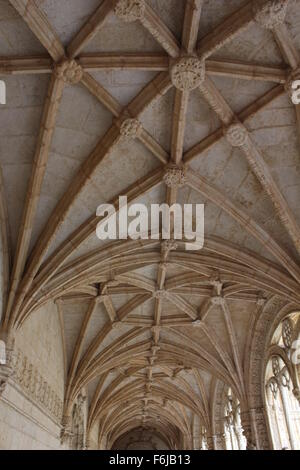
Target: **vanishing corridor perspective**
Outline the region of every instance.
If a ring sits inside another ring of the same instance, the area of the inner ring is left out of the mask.
[[[0,109],[0,449],[234,450],[300,449],[300,105],[292,104],[292,84],[300,78],[300,0],[0,0],[0,78],[6,85],[6,102]],[[105,203],[117,204],[119,196],[127,196],[129,204],[205,204],[205,242],[203,250],[186,252],[183,240],[98,240],[96,208]]]

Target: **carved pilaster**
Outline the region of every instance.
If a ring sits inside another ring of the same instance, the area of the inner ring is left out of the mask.
[[[153,292],[153,297],[156,299],[165,299],[167,296],[167,292],[164,290],[157,290]]]

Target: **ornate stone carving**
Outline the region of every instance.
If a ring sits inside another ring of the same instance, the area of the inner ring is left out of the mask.
[[[83,70],[81,66],[74,60],[63,60],[63,61],[56,65],[55,68],[55,73],[56,77],[62,80],[66,83],[71,84],[76,84],[80,82],[82,78],[83,74]]]
[[[293,324],[289,318],[288,318],[284,320],[282,324],[282,337],[284,345],[287,349],[291,348],[292,347],[293,339]]]
[[[263,27],[268,29],[272,29],[280,25],[284,22],[286,16],[289,0],[268,0],[264,2],[261,0],[255,0],[253,5],[254,15],[255,21]]]
[[[205,62],[195,57],[185,57],[180,59],[171,67],[171,79],[174,86],[178,89],[182,91],[190,91],[197,88],[205,79]]]
[[[141,135],[143,128],[141,123],[136,119],[129,119],[131,118],[124,120],[122,124],[121,123],[120,132],[121,136],[127,138],[131,139],[135,139],[139,137]]]
[[[164,290],[157,290],[153,293],[153,297],[156,299],[165,299],[167,296],[167,292]]]
[[[182,165],[170,164],[166,166],[164,175],[163,179],[166,186],[172,188],[176,188],[184,186],[186,182],[186,171],[184,166]]]
[[[178,247],[178,244],[173,240],[165,240],[161,245],[161,252],[164,259],[166,259],[169,254],[171,251],[175,251]]]
[[[144,16],[146,5],[144,0],[119,0],[115,7],[115,14],[123,21],[128,23],[136,21],[141,20]]]
[[[46,411],[52,415],[54,419],[60,421],[61,419],[63,408],[63,404],[57,394],[43,378],[35,366],[31,364],[27,357],[23,355],[21,351],[18,349],[12,354],[9,366],[10,368],[9,372],[13,382],[19,386],[24,394],[39,405],[43,407]],[[1,365],[0,367],[0,375],[1,373]],[[0,384],[1,382],[1,374],[0,376]]]
[[[246,144],[249,136],[248,132],[244,125],[240,123],[234,123],[225,129],[225,135],[229,144],[233,146],[234,147],[241,147]]]
[[[279,358],[277,356],[273,356],[275,357],[272,357],[272,370],[275,377],[277,377],[279,374],[281,369],[280,367]]]

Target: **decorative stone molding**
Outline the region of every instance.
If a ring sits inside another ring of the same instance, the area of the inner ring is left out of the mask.
[[[249,136],[248,132],[246,128],[243,124],[239,123],[234,123],[227,127],[224,132],[228,142],[234,147],[240,147],[244,146],[247,142]]]
[[[285,21],[289,0],[268,0],[264,2],[261,0],[255,0],[253,5],[254,17],[255,21],[263,27],[267,29],[272,29],[280,25]]]
[[[83,76],[83,70],[81,66],[74,60],[63,60],[63,61],[55,65],[55,74],[57,78],[62,80],[66,83],[73,85],[79,83],[81,80]]]
[[[289,96],[292,102],[292,96],[294,91],[292,87],[294,81],[295,82],[296,80],[300,80],[300,67],[296,68],[298,69],[292,71],[289,75],[285,84],[285,89]]]
[[[199,326],[203,323],[201,319],[196,319],[198,320],[194,320],[192,323],[193,328],[194,327],[198,327]]]
[[[12,372],[11,376],[13,380],[21,389],[23,393],[53,416],[55,420],[60,421],[63,410],[63,403],[56,393],[42,376],[36,367],[30,363],[27,357],[26,357],[18,348],[12,356],[11,364]]]
[[[182,91],[191,91],[199,87],[201,83],[205,80],[205,62],[196,57],[185,57],[179,59],[171,68],[170,74],[173,85],[178,89]]]
[[[182,165],[170,164],[166,166],[164,175],[163,180],[167,187],[172,188],[176,188],[184,186],[186,183],[186,170],[184,166]]]
[[[114,10],[117,17],[123,21],[128,23],[140,20],[144,17],[146,7],[145,0],[119,0],[116,5]]]
[[[120,128],[120,134],[121,136],[126,138],[133,139],[139,138],[142,132],[143,128],[142,124],[136,119],[129,119],[131,118],[124,120]]]

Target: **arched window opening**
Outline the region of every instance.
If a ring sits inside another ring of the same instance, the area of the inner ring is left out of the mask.
[[[246,439],[243,434],[243,432],[240,413],[241,415],[240,403],[238,399],[234,396],[231,389],[229,388],[226,396],[224,410],[224,433],[226,449],[229,450],[245,450],[247,444]]]
[[[273,336],[269,351],[269,361],[268,359],[265,375],[265,382],[266,400],[269,423],[274,449],[278,450],[285,449],[289,449],[300,450],[300,414],[299,391],[299,366],[295,360],[296,349],[300,323],[300,313],[291,315],[291,316],[283,320],[277,328]]]

